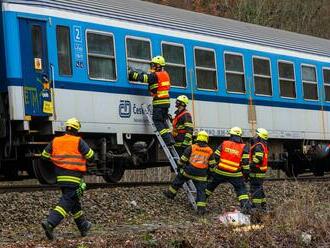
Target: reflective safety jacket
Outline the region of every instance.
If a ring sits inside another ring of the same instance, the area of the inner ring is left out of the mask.
[[[169,93],[170,87],[170,78],[167,72],[165,71],[161,71],[159,72],[155,72],[157,80],[158,81],[154,84],[150,85],[151,93],[151,94],[153,97],[153,105],[165,105],[170,104],[170,97]],[[157,89],[155,93],[151,90],[154,89],[157,87]]]
[[[148,86],[150,93],[153,97],[153,105],[155,106],[167,108],[170,106],[170,98],[169,94],[170,86],[170,79],[169,74],[165,71],[151,71],[148,73],[142,72],[140,73],[136,71],[130,69],[129,74],[129,80],[134,81],[140,81],[146,83],[148,83]]]
[[[216,163],[213,155],[213,151],[205,142],[199,142],[195,144],[186,148],[177,165],[183,167],[182,171],[184,176],[188,177],[195,180],[202,181],[206,181],[207,179],[208,170],[209,166],[214,166]]]
[[[241,166],[240,166],[244,150],[245,144],[241,143],[237,143],[229,140],[223,142],[222,145],[220,153],[220,160],[218,165],[218,169],[228,172],[234,173],[239,171],[241,170]]]
[[[59,167],[69,170],[77,171],[86,172],[87,169],[86,164],[86,160],[80,152],[78,148],[79,146],[80,137],[69,135],[65,135],[60,137],[56,137],[53,141],[52,146],[52,152],[51,159],[54,164]]]
[[[207,146],[208,147],[200,147],[199,145],[195,144],[193,146],[192,144],[192,149],[189,161],[190,164],[196,168],[201,169],[207,169],[208,167],[209,159],[211,156],[213,152],[211,148]]]
[[[191,114],[185,109],[186,110],[184,110],[180,112],[177,111],[175,116],[172,122],[173,130],[172,134],[175,140],[175,146],[179,147],[183,146],[187,146],[191,145],[192,142],[193,126]]]
[[[262,142],[258,142],[252,146],[250,152],[250,169],[252,173],[263,173],[267,172],[268,168],[268,158],[269,150],[267,146],[267,145]]]

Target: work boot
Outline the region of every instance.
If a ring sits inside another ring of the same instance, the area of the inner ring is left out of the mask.
[[[163,193],[165,197],[167,197],[169,199],[174,199],[175,198],[175,194],[171,193],[173,192],[168,191],[164,191]]]
[[[206,213],[206,211],[205,207],[197,207],[197,215],[202,216]]]
[[[78,227],[79,230],[82,237],[88,236],[87,235],[92,226],[92,223],[86,220],[87,221],[85,221],[79,226]]]
[[[54,238],[53,229],[54,229],[49,223],[47,220],[43,220],[45,221],[42,221],[42,226],[48,239],[51,240],[55,239]]]

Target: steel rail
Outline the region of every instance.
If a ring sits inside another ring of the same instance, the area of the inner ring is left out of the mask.
[[[168,185],[172,182],[132,182],[110,183],[87,183],[87,190],[91,189],[106,188],[121,188],[119,187],[126,188],[136,187],[149,186],[161,186]],[[57,185],[7,185],[5,186],[1,185],[0,188],[0,194],[18,192],[25,192],[44,191],[48,191],[59,190],[61,186]]]
[[[282,181],[297,182],[323,182],[330,181],[330,176],[322,177],[318,177],[312,176],[314,177],[302,177],[284,178],[265,178],[265,181],[275,181],[273,182],[280,181],[278,182]]]

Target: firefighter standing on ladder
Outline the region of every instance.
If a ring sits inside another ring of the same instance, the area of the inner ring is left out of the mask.
[[[268,158],[269,150],[267,144],[268,136],[268,131],[263,128],[258,128],[256,131],[256,135],[253,140],[251,145],[250,154],[250,171],[249,175],[250,185],[250,192],[252,200],[252,207],[262,210],[266,210],[266,200],[264,191],[263,187],[263,183],[268,167]]]
[[[57,182],[60,186],[62,192],[62,196],[54,209],[50,213],[47,219],[42,222],[42,226],[48,239],[52,240],[54,237],[53,230],[70,213],[72,214],[76,224],[82,236],[86,236],[91,227],[91,222],[87,221],[82,210],[80,200],[86,187],[86,185],[82,178],[87,170],[86,163],[86,159],[90,161],[94,159],[94,152],[82,138],[78,137],[78,132],[81,126],[80,122],[76,118],[72,118],[66,121],[66,134],[60,137],[55,137],[53,141],[49,144],[47,146],[42,153],[42,158],[49,159],[54,163],[57,178]]]
[[[188,97],[184,95],[181,95],[177,97],[176,102],[176,106],[177,110],[175,112],[175,116],[172,120],[173,131],[172,132],[173,136],[175,140],[175,148],[179,155],[181,156],[186,148],[192,144],[193,125],[192,121],[192,117],[191,115],[186,108],[189,102]]]
[[[149,73],[142,72],[140,73],[136,71],[131,68],[129,70],[129,81],[140,81],[148,84],[148,88],[153,98],[152,104],[153,106],[153,111],[152,116],[154,124],[162,137],[167,146],[174,145],[175,142],[171,133],[169,127],[167,123],[169,107],[170,107],[170,98],[169,94],[170,86],[170,78],[168,73],[164,69],[165,63],[165,59],[161,56],[156,56],[151,60]]]
[[[196,201],[197,209],[197,213],[202,216],[205,212],[206,202],[205,188],[206,190],[208,172],[209,166],[214,166],[216,162],[213,157],[213,151],[208,145],[208,134],[204,131],[200,131],[197,136],[196,143],[186,149],[178,162],[178,166],[182,166],[179,172],[171,185],[168,190],[163,193],[168,198],[172,199],[176,196],[177,192],[187,180],[192,180],[195,186],[197,191]]]

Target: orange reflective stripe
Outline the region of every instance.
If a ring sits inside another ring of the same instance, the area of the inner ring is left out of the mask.
[[[54,138],[52,145],[52,158],[51,156],[52,162],[57,166],[69,170],[85,172],[87,170],[86,165],[86,160],[79,151],[79,147],[80,137],[75,136],[66,134],[66,135],[59,137]]]

